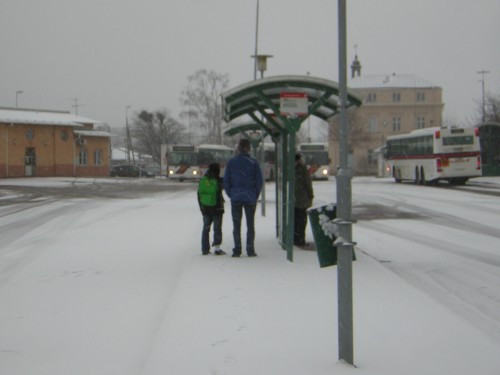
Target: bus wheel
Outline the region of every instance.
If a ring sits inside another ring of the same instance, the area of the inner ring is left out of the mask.
[[[420,185],[426,185],[425,177],[425,173],[423,167],[421,167],[420,172]]]
[[[465,185],[468,179],[469,178],[453,178],[449,180],[450,184],[455,185]]]
[[[395,179],[396,184],[397,183],[401,183],[402,180],[401,179],[399,173],[398,174],[396,170],[393,166],[392,174]]]

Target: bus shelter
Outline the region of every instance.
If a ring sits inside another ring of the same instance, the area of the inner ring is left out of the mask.
[[[481,148],[482,176],[500,176],[500,123],[489,122],[478,125]]]
[[[251,121],[259,126],[262,132],[268,134],[276,145],[276,198],[277,214],[276,219],[277,235],[283,249],[287,251],[287,259],[293,262],[294,209],[296,136],[303,122],[310,116],[315,116],[323,120],[327,121],[338,113],[340,96],[338,83],[321,78],[308,76],[287,75],[268,77],[246,83],[229,90],[222,94],[223,108],[225,120],[230,124],[226,134],[237,132],[250,136],[249,132],[255,132],[255,126],[236,128],[240,125],[234,120]],[[348,91],[346,107],[361,106],[362,98]]]

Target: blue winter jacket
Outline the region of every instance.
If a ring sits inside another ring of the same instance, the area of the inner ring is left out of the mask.
[[[223,180],[224,189],[229,198],[234,202],[252,203],[256,203],[258,197],[261,191],[263,184],[263,177],[261,169],[257,161],[248,154],[246,153],[241,153],[231,159],[230,159],[226,167]]]

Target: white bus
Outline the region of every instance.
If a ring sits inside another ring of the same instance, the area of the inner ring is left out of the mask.
[[[275,172],[276,164],[275,160],[276,156],[276,147],[274,143],[264,143],[260,145],[258,154],[256,157],[260,162],[263,158],[263,163],[261,166],[264,178],[267,181],[273,181],[275,178]],[[264,153],[263,157],[259,154],[262,152]],[[261,148],[263,144],[263,151]]]
[[[167,149],[167,154],[166,158],[167,164],[167,178],[176,179],[180,181],[186,180],[199,179],[200,177],[200,172],[198,160],[198,152],[195,146],[191,145],[170,145]]]
[[[215,162],[219,163],[221,170],[221,177],[223,176],[225,169],[227,163],[230,158],[234,156],[234,150],[229,147],[224,145],[202,144],[197,147],[198,155],[198,166],[202,176],[204,175],[207,170],[209,165]]]
[[[189,180],[198,180],[203,176],[211,163],[216,162],[220,164],[221,168],[221,176],[222,176],[228,160],[233,156],[234,152],[231,148],[223,145],[213,145],[203,144],[198,146],[190,145],[172,145],[168,147],[167,156],[167,178],[176,179],[180,181]]]
[[[322,179],[327,180],[330,174],[330,158],[328,152],[328,144],[319,142],[317,143],[301,143],[299,146],[299,152],[300,152],[311,177],[314,180],[318,180]]]
[[[418,184],[436,183],[440,180],[446,180],[451,184],[462,185],[466,183],[469,178],[481,176],[481,165],[479,132],[477,128],[436,128],[419,129],[407,134],[389,136],[386,141],[388,166],[396,182],[400,182],[404,180],[410,180]]]

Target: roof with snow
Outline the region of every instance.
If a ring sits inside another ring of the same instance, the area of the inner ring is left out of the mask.
[[[394,74],[380,75],[375,75],[357,76],[348,81],[348,87],[352,89],[379,88],[437,88],[438,86],[430,82],[420,78],[412,74]]]
[[[93,124],[100,123],[102,122],[76,115],[70,113],[65,111],[60,111],[33,109],[9,108],[0,108],[0,123],[26,124],[43,125],[70,126],[80,127],[84,124]]]

